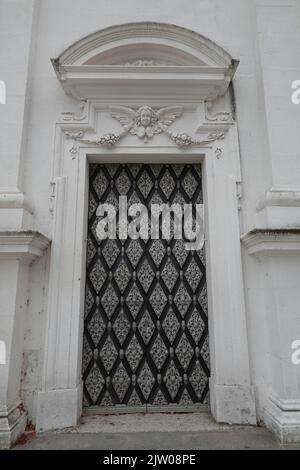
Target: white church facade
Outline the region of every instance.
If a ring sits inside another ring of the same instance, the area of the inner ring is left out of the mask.
[[[267,426],[282,442],[300,442],[300,107],[297,103],[297,82],[300,78],[300,2],[296,0],[213,0],[152,2],[131,0],[111,2],[92,0],[1,1],[1,80],[5,85],[5,100],[1,100],[0,179],[0,447],[9,448],[29,423],[39,432],[76,426],[84,413],[193,412],[204,410],[220,423]],[[115,238],[99,240],[99,205],[109,203],[120,212],[119,197],[126,197],[129,209],[139,203],[149,211],[154,203],[201,206],[204,223],[204,245],[188,251],[183,240],[174,236],[160,237],[121,238],[118,228]]]

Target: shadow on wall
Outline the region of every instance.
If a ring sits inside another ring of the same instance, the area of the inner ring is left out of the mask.
[[[6,346],[4,341],[2,340],[0,340],[0,365],[5,365],[6,363]]]

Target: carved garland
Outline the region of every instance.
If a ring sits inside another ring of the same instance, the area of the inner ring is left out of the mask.
[[[95,140],[83,139],[81,135],[72,135],[75,140],[87,143],[90,143],[110,148],[117,144],[121,138],[129,133],[143,139],[146,144],[154,135],[163,133],[169,137],[179,148],[187,148],[194,145],[205,145],[225,137],[223,132],[209,133],[204,140],[195,139],[185,132],[180,133],[172,132],[169,128],[174,121],[181,115],[183,110],[182,106],[170,106],[154,111],[151,107],[144,105],[136,111],[130,108],[121,106],[117,106],[110,107],[111,115],[114,118],[123,126],[123,131],[116,133],[107,133]]]

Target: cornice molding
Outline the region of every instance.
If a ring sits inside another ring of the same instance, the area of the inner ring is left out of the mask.
[[[52,61],[56,73],[66,93],[80,100],[103,98],[108,99],[146,96],[148,98],[162,96],[168,99],[187,100],[213,100],[220,96],[224,95],[234,75],[238,62],[232,59],[230,55],[211,41],[195,32],[177,26],[155,23],[134,23],[104,29],[78,41]],[[141,57],[141,45],[146,55]],[[174,64],[169,63],[171,56]]]
[[[264,196],[259,200],[257,207],[257,211],[261,211],[267,207],[272,207],[276,206],[283,207],[300,207],[300,188],[272,188],[266,192]]]
[[[50,243],[50,240],[39,232],[30,230],[0,230],[0,259],[9,259],[26,260],[31,261],[35,258],[41,256]]]
[[[32,215],[34,211],[33,206],[32,206],[27,199],[24,193],[17,188],[2,188],[0,191],[0,209],[4,208],[5,209],[23,209],[27,210]]]
[[[241,240],[243,244],[247,249],[249,254],[252,254],[257,256],[285,252],[285,253],[292,252],[300,252],[300,228],[289,229],[257,229],[249,232],[241,236]]]
[[[59,68],[58,77],[67,95],[70,95],[79,100],[105,99],[109,101],[125,99],[129,97],[141,99],[144,95],[148,99],[162,96],[166,99],[184,102],[188,100],[198,102],[204,100],[212,101],[225,94],[231,81],[233,75],[231,66],[226,68],[222,67],[156,66],[146,66],[142,67],[122,65],[118,66],[109,66],[105,65],[97,66],[90,65],[72,66],[65,65]]]

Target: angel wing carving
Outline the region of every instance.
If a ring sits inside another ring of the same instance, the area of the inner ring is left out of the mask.
[[[94,141],[81,138],[83,133],[78,131],[77,135],[68,135],[75,140],[102,145],[110,148],[120,141],[120,139],[129,133],[135,135],[140,138],[146,143],[156,134],[165,133],[179,148],[187,148],[193,145],[203,145],[225,138],[224,132],[215,133],[211,133],[207,135],[206,139],[202,140],[195,139],[186,133],[174,132],[170,128],[174,121],[183,114],[183,106],[170,106],[162,108],[156,111],[147,105],[143,105],[136,110],[123,106],[110,106],[109,109],[112,117],[116,119],[122,126],[122,130],[116,133],[112,132],[102,135],[99,139]]]
[[[156,113],[160,123],[166,126],[170,126],[177,118],[181,116],[183,111],[183,107],[181,106],[168,106],[170,107],[165,107],[160,109]]]
[[[110,107],[111,115],[114,118],[123,126],[123,134],[129,132],[132,134],[144,139],[146,144],[155,134],[159,134],[164,131],[164,127],[169,126],[174,122],[176,118],[182,115],[183,108],[180,106],[171,106],[163,108],[157,111],[153,110],[150,106],[144,105],[135,111],[130,108],[122,106],[116,106]]]
[[[136,114],[136,112],[130,108],[122,106],[112,106],[108,109],[110,109],[111,116],[117,120],[122,126],[129,130],[133,125],[135,120]]]

